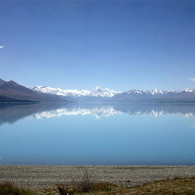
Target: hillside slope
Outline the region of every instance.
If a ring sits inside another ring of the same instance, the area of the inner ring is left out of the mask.
[[[65,99],[56,95],[51,94],[47,94],[39,92],[36,92],[17,83],[13,81],[6,82],[1,79],[0,80],[0,102],[67,102]]]

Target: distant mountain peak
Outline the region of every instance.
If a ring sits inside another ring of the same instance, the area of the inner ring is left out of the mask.
[[[186,102],[184,101],[191,102],[195,102],[195,89],[192,89],[186,88],[182,90],[178,91],[170,91],[160,90],[156,88],[144,91],[142,90],[133,89],[125,92],[117,91],[112,90],[108,88],[103,88],[103,87],[99,85],[94,88],[90,91],[86,90],[63,90],[59,88],[44,87],[42,86],[35,87],[31,87],[32,90],[44,93],[53,94],[61,96],[70,101],[77,102],[104,102],[102,101],[109,102],[132,102],[130,101],[139,102],[181,102]]]
[[[101,86],[101,85],[97,86],[92,90],[96,90],[103,89]]]
[[[151,89],[146,91],[145,93],[151,93],[152,95],[161,94],[165,93],[165,91],[160,90],[156,88],[155,89]]]
[[[96,96],[105,97],[112,97],[117,94],[121,92],[119,92],[106,88],[102,88],[101,86],[98,86],[94,88],[90,93],[91,96],[95,96],[98,97]]]
[[[194,92],[195,90],[193,89],[185,88],[181,91],[184,92]]]
[[[15,86],[22,86],[20,85],[14,81],[12,80],[11,80],[8,82],[7,83],[12,85]]]
[[[103,88],[100,86],[95,87],[95,88],[90,91],[86,90],[64,90],[59,88],[55,88],[39,86],[37,87],[28,87],[31,89],[35,91],[38,91],[44,93],[49,93],[63,96],[67,97],[67,96],[75,98],[80,97],[112,97],[120,92],[115,91],[107,88]]]

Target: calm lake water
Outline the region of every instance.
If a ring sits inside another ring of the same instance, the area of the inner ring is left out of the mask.
[[[94,104],[83,105],[75,104],[26,104],[14,104],[10,105],[6,104],[0,104],[0,165],[195,165],[195,105],[147,104],[135,105],[137,104],[115,104],[111,105],[101,104],[96,105]]]

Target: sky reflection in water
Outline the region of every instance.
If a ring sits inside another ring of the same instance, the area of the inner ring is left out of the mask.
[[[59,105],[28,105],[0,106],[0,164],[19,164],[78,165],[195,165],[195,141],[195,120],[194,116],[195,110],[195,105],[121,105],[117,104],[113,105],[79,105],[75,104],[65,105],[57,104]]]

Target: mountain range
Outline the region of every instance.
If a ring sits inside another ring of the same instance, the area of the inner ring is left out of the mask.
[[[187,88],[179,91],[168,91],[155,89],[143,91],[144,90],[135,90],[135,89],[124,92],[119,91],[115,91],[107,88],[103,88],[99,86],[95,88],[90,91],[86,90],[65,90],[58,88],[54,88],[42,86],[37,86],[39,87],[28,87],[34,91],[49,94],[53,94],[61,96],[70,101],[77,102],[151,102],[159,103],[166,102],[184,102],[188,102],[192,103],[195,102],[195,89],[189,89]]]
[[[58,88],[54,88],[42,86],[37,86],[39,87],[29,87],[29,89],[31,89],[36,92],[40,92],[48,94],[54,94],[65,98],[66,100],[74,102],[102,102],[109,101],[110,98],[116,95],[121,93],[122,92],[112,90],[107,88],[103,88],[99,86],[96,87],[90,91],[88,90],[65,90]]]
[[[143,91],[144,90],[130,90],[125,92],[117,91],[112,90],[107,88],[103,88],[100,86],[96,87],[90,91],[88,90],[65,90],[58,88],[54,88],[42,86],[32,87],[27,87],[20,85],[14,81],[7,82],[1,79],[0,80],[0,102],[74,102],[85,103],[94,102],[92,103],[99,102],[126,102],[131,103],[129,102],[134,102],[166,103],[170,102],[171,103],[176,103],[180,102],[189,103],[195,103],[195,89],[188,89],[188,88],[178,91],[164,91],[156,89]]]

